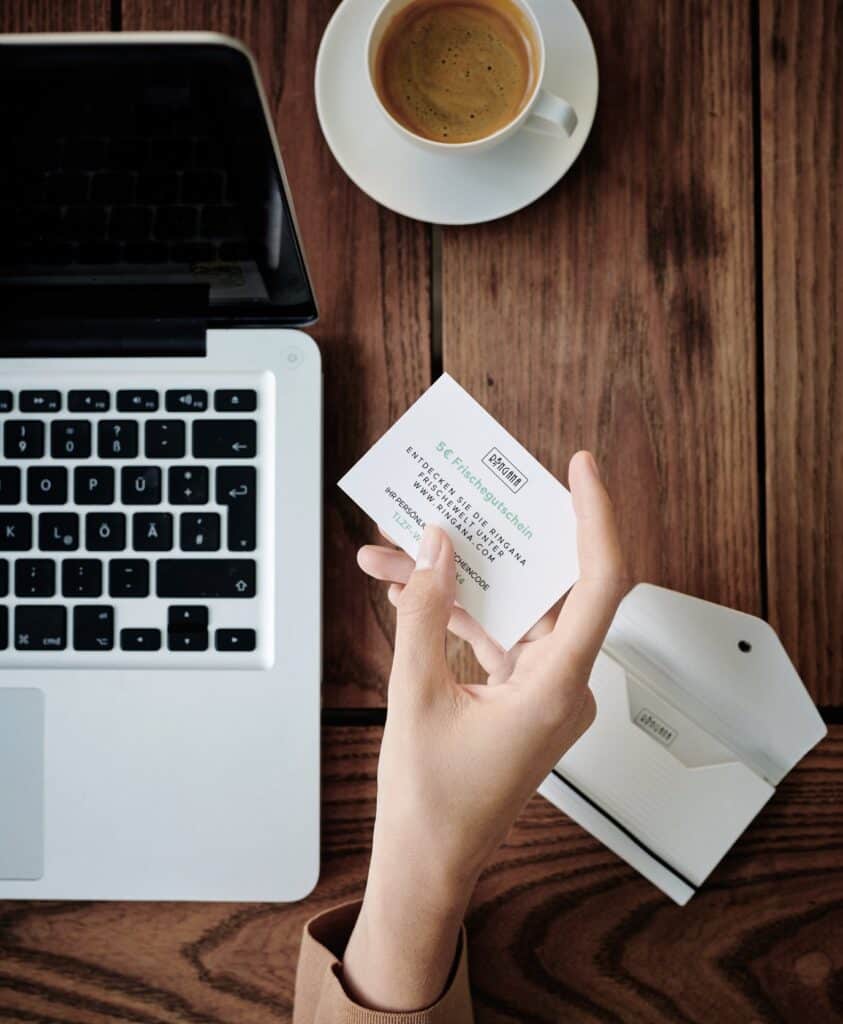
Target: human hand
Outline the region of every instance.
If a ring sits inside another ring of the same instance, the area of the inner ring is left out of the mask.
[[[373,1008],[414,1009],[433,1002],[445,986],[462,917],[481,869],[543,778],[592,722],[596,707],[588,683],[592,665],[627,584],[612,508],[590,453],[580,452],[570,462],[569,479],[576,516],[580,578],[561,605],[543,617],[511,651],[505,653],[464,610],[455,605],[454,552],[446,533],[435,527],[426,528],[416,562],[395,549],[370,546],[360,549],[359,563],[371,576],[391,582],[390,598],[398,607],[395,653],[389,687],[388,712],[378,769],[378,796],[372,858],[363,908],[345,954],[345,980],[354,995]],[[488,676],[487,684],[459,685],[446,662],[445,635],[447,628],[468,641]]]

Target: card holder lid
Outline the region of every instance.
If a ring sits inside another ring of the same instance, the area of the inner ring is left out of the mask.
[[[651,584],[639,584],[623,599],[603,647],[612,658],[631,669],[655,691],[735,752],[736,756],[770,784],[777,785],[798,760],[826,734],[826,728],[775,631],[763,619]]]

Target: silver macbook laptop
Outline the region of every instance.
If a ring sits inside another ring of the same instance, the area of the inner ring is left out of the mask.
[[[207,34],[0,37],[0,560],[0,898],[288,900],[304,897],[318,877],[321,527],[321,369],[318,348],[298,327],[315,320],[316,310],[278,150],[254,63],[238,42]]]

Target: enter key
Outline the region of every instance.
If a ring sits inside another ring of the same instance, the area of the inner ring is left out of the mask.
[[[228,507],[227,526],[227,546],[230,551],[254,551],[256,546],[256,519],[257,515],[256,494],[256,469],[250,466],[225,466],[217,468],[216,477],[217,503]]]

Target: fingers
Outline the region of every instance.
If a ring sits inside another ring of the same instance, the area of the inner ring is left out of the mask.
[[[381,581],[405,584],[408,580],[414,568],[415,564],[408,554],[400,550],[373,545],[367,545],[359,549],[357,559],[360,568],[369,575]]]
[[[447,627],[451,633],[470,644],[481,667],[490,675],[499,670],[506,659],[506,653],[482,628],[471,615],[457,605],[454,605]],[[388,600],[396,607],[404,588],[401,583],[394,583],[387,589]]]
[[[580,571],[580,577],[565,600],[552,633],[552,644],[557,653],[580,662],[589,670],[603,641],[621,600],[628,587],[628,579],[610,498],[602,483],[593,457],[587,452],[579,452],[572,458],[569,469],[569,478],[577,525],[577,542]]]
[[[358,550],[357,560],[360,568],[370,576],[378,580],[391,583],[406,584],[415,565],[409,555],[402,551],[377,545],[365,545]],[[524,640],[535,640],[551,632],[556,622],[561,604],[560,600],[524,635]],[[474,624],[488,641],[488,636],[472,618]],[[472,640],[466,636],[461,637],[473,644]],[[457,632],[452,627],[451,632]]]
[[[418,551],[414,570],[399,597],[394,662],[390,686],[397,684],[421,688],[434,685],[447,676],[447,665],[445,657],[445,633],[453,609],[456,584],[453,547],[447,535],[438,527],[429,524],[425,529]]]

